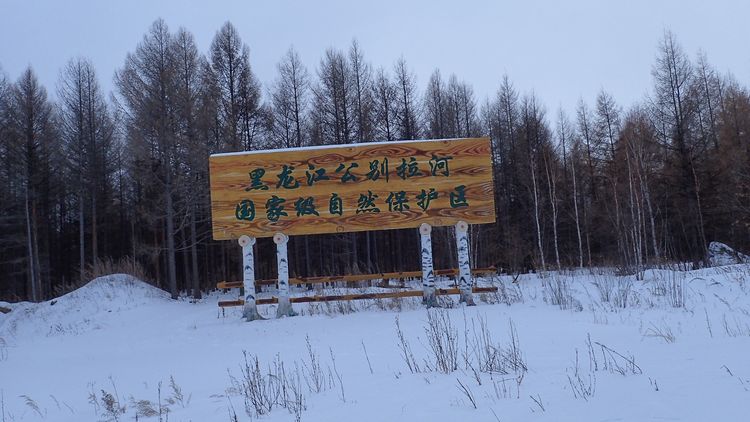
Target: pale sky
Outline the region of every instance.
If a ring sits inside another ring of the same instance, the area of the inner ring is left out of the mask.
[[[445,78],[452,73],[472,84],[479,102],[494,94],[505,72],[521,92],[535,92],[551,114],[561,107],[571,113],[580,97],[591,103],[600,89],[605,88],[625,107],[641,100],[651,87],[651,71],[657,44],[665,29],[670,29],[693,59],[700,48],[721,73],[731,71],[742,84],[750,85],[750,0],[677,1],[639,0],[498,1],[374,0],[366,2],[325,0],[303,1],[146,1],[142,0],[98,1],[67,0],[63,1],[0,0],[0,67],[14,81],[30,63],[53,98],[59,71],[70,58],[83,55],[93,61],[105,90],[113,90],[113,72],[123,64],[126,53],[133,51],[152,22],[161,16],[173,31],[182,25],[194,33],[199,49],[205,54],[215,33],[226,20],[231,21],[250,48],[251,66],[266,87],[275,77],[275,65],[291,44],[295,47],[313,75],[326,47],[348,48],[353,38],[357,38],[369,63],[389,69],[402,54],[416,75],[422,91],[432,70],[439,67]]]

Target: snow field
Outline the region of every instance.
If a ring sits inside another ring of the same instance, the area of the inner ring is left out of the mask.
[[[750,265],[736,265],[692,271],[650,270],[642,278],[615,276],[605,269],[520,276],[515,284],[511,276],[482,281],[500,286],[498,295],[485,295],[477,307],[464,307],[441,297],[442,308],[426,311],[417,300],[368,301],[298,306],[303,316],[273,320],[274,306],[259,307],[268,320],[247,323],[240,320],[241,308],[218,311],[217,301],[237,294],[214,293],[198,303],[170,300],[168,294],[125,275],[102,277],[69,294],[50,302],[11,304],[12,312],[0,315],[0,421],[36,421],[157,420],[183,421],[260,420],[274,421],[401,420],[559,421],[564,420],[704,420],[745,421],[750,407]]]

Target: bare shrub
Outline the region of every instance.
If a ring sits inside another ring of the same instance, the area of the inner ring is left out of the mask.
[[[582,369],[579,358],[579,352],[577,348],[575,351],[575,357],[574,366],[570,367],[566,369],[568,382],[571,388],[574,398],[588,401],[596,393],[596,372],[601,371],[620,374],[624,376],[629,375],[637,375],[642,374],[641,368],[636,364],[635,359],[632,355],[624,355],[617,351],[599,342],[592,342],[590,334],[587,335],[585,344],[589,362],[588,370]]]
[[[613,299],[614,295],[615,288],[617,283],[617,279],[613,276],[609,275],[598,275],[594,277],[593,285],[596,287],[600,297],[600,301],[608,303]]]
[[[598,346],[602,361],[601,366],[602,370],[612,373],[618,373],[624,376],[627,375],[637,375],[642,374],[642,370],[635,362],[635,358],[631,355],[627,356],[620,353],[599,342],[594,342],[594,345]]]
[[[114,380],[111,376],[109,379],[112,386],[112,392],[109,392],[103,389],[99,389],[99,397],[93,383],[89,383],[88,386],[90,390],[88,396],[88,401],[94,408],[95,414],[99,416],[99,411],[102,410],[102,415],[105,421],[113,421],[115,422],[120,420],[120,416],[125,414],[127,410],[127,405],[121,402]]]
[[[136,418],[137,419],[140,417],[154,417],[159,415],[158,406],[157,404],[149,400],[143,399],[136,399],[131,396],[129,401],[131,408],[135,408]]]
[[[120,415],[122,415],[126,412],[127,408],[123,403],[121,406],[119,399],[116,394],[111,393],[101,389],[101,394],[100,401],[104,410],[104,415],[107,421],[119,421]]]
[[[259,359],[255,356],[248,359],[247,353],[243,351],[243,355],[244,361],[241,367],[241,372],[242,378],[239,384],[239,390],[245,401],[245,408],[248,416],[252,416],[253,412],[257,415],[267,414],[277,402],[278,398],[276,394],[277,389],[274,386],[274,377],[268,377],[261,371]]]
[[[520,398],[520,386],[523,380],[524,375],[522,374],[514,378],[503,378],[499,380],[492,382],[494,392],[497,399],[506,399],[515,397],[516,399]],[[515,394],[513,394],[513,387],[515,384]]]
[[[482,385],[482,374],[498,374],[502,375],[515,374],[517,379],[521,380],[528,369],[521,349],[515,324],[509,318],[509,342],[505,345],[495,342],[486,319],[480,316],[467,319],[464,314],[464,333],[461,339],[447,309],[432,309],[427,312],[428,319],[424,329],[427,340],[425,347],[429,357],[424,360],[424,366],[420,367],[413,353],[409,342],[402,330],[397,316],[396,320],[397,345],[402,359],[413,374],[425,371],[435,371],[447,374],[456,371],[459,365],[459,355],[463,360],[463,366],[472,372],[478,384]]]
[[[582,310],[580,303],[574,298],[568,282],[564,277],[554,276],[542,279],[542,283],[544,298],[547,303],[557,306],[563,310],[573,309]]]
[[[262,368],[257,356],[249,356],[245,350],[243,356],[243,361],[240,366],[241,375],[239,379],[229,373],[231,385],[227,392],[240,395],[244,401],[246,415],[256,417],[267,414],[277,407],[286,409],[295,416],[295,420],[300,421],[302,412],[306,409],[306,402],[302,389],[300,365],[295,362],[295,371],[288,373],[286,364],[277,355],[272,364],[265,369]]]
[[[671,329],[668,325],[658,326],[652,323],[651,327],[647,328],[644,334],[645,337],[651,337],[660,338],[667,343],[675,343],[676,338]]]
[[[363,340],[361,342],[364,353],[368,366],[369,370],[371,374],[375,374],[374,373],[366,347]]]
[[[340,398],[342,402],[346,403],[345,389],[342,378],[337,368],[336,363],[335,357],[333,351],[329,348],[330,355],[334,373],[338,381],[338,384],[340,388]]]
[[[0,361],[4,361],[7,360],[8,356],[8,348],[7,343],[4,339],[4,338],[0,337]]]
[[[509,319],[509,329],[510,341],[503,354],[503,360],[507,368],[511,369],[515,374],[524,373],[529,370],[523,356],[520,346],[517,331],[513,322],[512,319]]]
[[[458,384],[457,387],[467,398],[472,405],[474,409],[477,409],[476,399],[475,398],[472,391],[457,378],[456,379]]]
[[[544,406],[543,402],[540,395],[538,394],[537,393],[537,397],[535,397],[531,395],[529,396],[532,400],[539,408],[542,412],[545,412],[546,410]],[[533,413],[533,408],[532,411]]]
[[[71,292],[81,287],[90,281],[96,278],[108,275],[117,274],[128,274],[140,280],[154,284],[144,268],[138,261],[128,256],[115,260],[110,258],[102,259],[96,259],[92,264],[88,265],[82,273],[80,279],[72,283],[57,285],[53,287],[53,296],[58,297]]]
[[[676,273],[673,273],[670,279],[669,283],[667,287],[667,299],[669,304],[674,308],[684,308],[686,303],[685,302],[686,297],[685,292],[685,286],[684,277],[680,276]]]
[[[668,279],[659,277],[654,281],[654,285],[651,289],[652,295],[665,297],[667,303],[672,307],[677,308],[684,308],[686,296],[685,289],[684,276],[672,271]]]
[[[102,276],[114,274],[128,274],[140,280],[147,281],[150,279],[147,272],[139,262],[131,257],[127,256],[118,260],[106,259],[97,259],[90,265],[86,269],[83,274],[82,280],[89,281]]]
[[[618,279],[616,292],[614,296],[614,303],[616,307],[622,308],[626,308],[630,305],[633,300],[633,293],[632,289],[633,285],[633,280],[629,277]]]
[[[38,404],[32,398],[27,395],[21,395],[20,397],[25,400],[24,401],[25,405],[35,412],[37,414],[42,418],[46,417],[45,416],[42,412]]]
[[[5,402],[4,397],[4,392],[1,388],[0,391],[0,418],[2,418],[2,422],[6,422]]]
[[[417,373],[421,372],[421,369],[416,361],[412,351],[410,345],[403,332],[401,328],[398,315],[397,317],[396,315],[395,320],[398,342],[398,347],[401,353],[401,357],[407,365],[411,373]]]
[[[742,321],[735,316],[733,318],[731,322],[727,319],[726,313],[723,316],[722,323],[726,334],[730,337],[750,336],[750,325],[747,321]]]
[[[309,336],[305,336],[308,361],[302,360],[303,376],[310,391],[314,393],[319,393],[327,389],[325,377],[323,372],[319,355],[314,351],[310,342]]]
[[[488,293],[484,293],[480,294],[480,301],[491,304],[503,303],[509,306],[515,303],[523,303],[524,300],[522,291],[519,285],[515,283],[511,283],[508,285],[501,279],[493,277],[492,286],[497,288],[496,292]]]
[[[475,319],[471,317],[471,337],[466,336],[467,348],[471,349],[473,357],[465,357],[467,365],[473,367],[475,362],[481,373],[508,375],[509,374],[523,375],[528,369],[520,347],[517,331],[512,319],[508,320],[508,330],[509,341],[505,346],[495,342],[484,317],[479,316]]]
[[[587,400],[594,396],[596,387],[596,376],[594,366],[590,361],[588,372],[587,370],[585,374],[581,371],[579,364],[579,356],[578,349],[575,350],[575,366],[567,369],[567,376],[574,398]],[[590,360],[594,358],[592,354],[588,354]]]
[[[447,374],[455,371],[458,367],[458,333],[451,320],[448,310],[439,309],[428,309],[427,313],[428,319],[428,323],[424,328],[428,343],[433,358],[432,362],[426,362],[425,367],[429,370],[435,370]]]

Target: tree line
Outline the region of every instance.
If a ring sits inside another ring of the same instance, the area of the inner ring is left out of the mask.
[[[731,75],[719,75],[702,52],[692,59],[669,31],[659,41],[651,71],[653,85],[649,95],[626,109],[603,89],[590,103],[582,99],[575,110],[549,113],[535,93],[519,93],[508,76],[500,76],[500,89],[479,99],[470,83],[435,69],[422,90],[404,57],[391,66],[373,66],[356,40],[345,50],[328,48],[314,67],[308,67],[291,47],[277,63],[275,79],[262,85],[251,68],[249,47],[229,21],[218,30],[207,53],[200,52],[187,28],[171,31],[162,19],[155,21],[114,74],[114,93],[104,93],[91,60],[75,57],[61,69],[53,102],[30,66],[14,82],[0,68],[0,227],[0,298],[42,300],[78,285],[100,266],[131,269],[176,296],[183,290],[197,297],[218,281],[240,279],[240,253],[236,243],[211,240],[208,158],[210,153],[376,141],[487,136],[492,139],[497,223],[471,227],[471,254],[475,267],[496,266],[507,273],[611,264],[625,273],[640,273],[645,267],[671,261],[701,263],[709,241],[718,240],[748,250],[750,241],[750,92]],[[289,244],[291,276],[301,276],[408,270],[419,269],[417,229],[293,237]],[[433,230],[435,268],[455,267],[455,241],[450,227]],[[275,250],[269,238],[257,243],[258,277],[275,277]]]

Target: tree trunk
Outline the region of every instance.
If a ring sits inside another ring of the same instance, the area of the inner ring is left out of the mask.
[[[83,196],[83,190],[81,185],[81,189],[79,192],[79,275],[80,281],[83,281],[85,269],[85,233],[84,210],[85,202]]]
[[[98,247],[97,224],[97,210],[96,193],[92,191],[92,211],[91,218],[92,232],[91,236],[92,246],[92,264],[96,265],[95,264],[98,259]]]
[[[167,167],[166,176],[165,196],[166,202],[166,209],[167,213],[166,218],[166,230],[167,252],[167,267],[168,283],[172,299],[177,299],[179,295],[178,296],[176,277],[175,248],[174,239],[174,217],[172,193],[172,189],[171,170]]]
[[[191,207],[190,224],[191,240],[190,238],[191,246],[192,279],[193,299],[201,299],[200,280],[198,266],[197,238],[196,229],[196,216],[195,203]]]
[[[537,185],[533,159],[531,161],[531,170],[532,180],[534,199],[534,213],[536,226],[537,238],[537,242],[539,254],[541,262],[542,272],[546,271],[546,267],[543,249],[542,245],[541,232],[540,220],[539,211],[539,202]]]
[[[29,284],[31,299],[35,303],[38,299],[37,285],[35,269],[36,267],[35,262],[36,258],[34,252],[32,230],[32,223],[29,205],[29,199],[28,188],[26,189],[25,208],[27,235],[27,248],[29,268]]]
[[[582,240],[580,224],[578,205],[577,181],[576,179],[575,160],[574,157],[571,161],[572,177],[573,191],[574,213],[577,236],[578,246],[579,264],[579,268],[583,268],[583,255]]]

